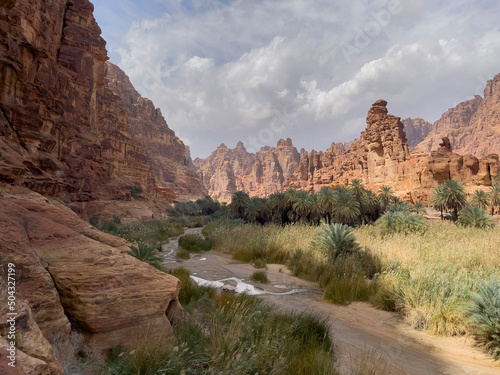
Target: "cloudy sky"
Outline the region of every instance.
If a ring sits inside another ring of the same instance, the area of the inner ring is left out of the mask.
[[[500,71],[500,3],[495,0],[161,0],[93,0],[96,18],[103,32],[111,60],[127,73],[138,91],[160,107],[169,125],[184,142],[190,146],[194,157],[205,157],[223,142],[231,148],[241,139],[251,152],[265,145],[275,145],[278,139],[291,137],[298,148],[325,150],[332,143],[353,140],[365,127],[365,117],[371,104],[381,98],[387,100],[389,113],[402,117],[421,117],[433,123],[450,107],[483,92],[485,82]]]

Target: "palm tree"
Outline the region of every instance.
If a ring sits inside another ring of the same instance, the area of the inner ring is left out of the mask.
[[[495,207],[499,207],[500,210],[500,185],[495,185],[491,187],[490,186],[489,199],[489,203],[491,206],[491,216],[492,214],[493,216]]]
[[[354,224],[360,213],[359,208],[359,204],[351,193],[348,188],[344,187],[338,187],[334,190],[335,196],[335,200],[332,207],[333,208],[333,212],[337,221],[344,224]]]
[[[288,215],[289,210],[290,212],[291,205],[287,202],[286,198],[285,193],[274,193],[269,196],[267,201],[268,205],[272,212],[272,215],[279,215],[281,219],[281,225],[284,226],[290,222]]]
[[[298,191],[297,190],[293,188],[289,188],[285,193],[285,197],[286,201],[290,208],[288,215],[290,220],[292,220],[294,224],[297,220],[297,218],[294,211],[293,210],[293,205],[295,201],[295,197]]]
[[[250,200],[250,198],[248,194],[243,191],[238,191],[233,194],[230,206],[233,213],[237,215],[237,217],[241,219],[245,219],[245,210]]]
[[[355,179],[351,181],[350,188],[351,191],[359,205],[360,215],[361,224],[365,224],[366,222],[365,213],[365,209],[363,205],[363,199],[366,195],[366,191],[360,179]]]
[[[386,186],[382,186],[378,193],[378,197],[380,201],[380,204],[382,212],[384,212],[389,204],[395,197],[392,187]]]
[[[253,198],[249,200],[245,208],[244,212],[246,221],[250,222],[251,223],[255,223],[257,220],[259,216],[258,203],[254,198],[258,198],[257,197],[253,197]]]
[[[415,213],[418,214],[422,214],[426,213],[426,207],[421,201],[417,201],[410,207],[410,211]]]
[[[300,219],[301,222],[304,223],[307,221],[307,217],[310,213],[314,205],[314,201],[308,191],[302,190],[296,192],[293,205],[293,210]]]
[[[430,205],[435,209],[440,211],[441,215],[441,220],[443,220],[444,219],[443,212],[446,208],[446,207],[443,196],[443,185],[440,185],[434,192],[430,199]]]
[[[442,190],[442,195],[444,202],[446,208],[453,211],[453,220],[455,221],[458,217],[458,211],[464,207],[467,203],[465,187],[461,182],[456,180],[451,179],[444,182]]]
[[[485,209],[487,207],[489,203],[488,194],[484,191],[480,190],[476,190],[473,195],[471,199],[471,203],[473,206]]]
[[[320,208],[320,212],[324,215],[325,223],[331,224],[331,218],[333,211],[333,205],[335,201],[335,194],[333,190],[327,186],[323,186],[317,194],[317,202]]]
[[[457,223],[463,226],[469,226],[483,229],[492,227],[496,224],[490,220],[490,216],[488,212],[483,208],[475,206],[469,206],[462,210],[458,218]]]
[[[318,197],[317,194],[313,193],[311,195],[312,205],[309,217],[311,224],[320,225],[321,219],[321,208],[318,201]]]
[[[336,223],[334,224],[325,226],[323,231],[316,237],[315,245],[327,252],[330,259],[333,263],[339,256],[357,252],[361,250],[360,246],[357,242],[356,237],[351,233],[353,228],[343,224]]]
[[[142,242],[138,242],[136,246],[131,245],[130,249],[127,253],[141,261],[145,262],[158,269],[163,270],[162,262],[164,258],[159,254],[158,249],[155,245],[147,244]]]
[[[376,220],[380,215],[380,202],[376,194],[370,190],[366,190],[365,197],[364,195],[363,202],[365,209],[366,207],[366,212],[367,216],[371,219],[372,222]]]

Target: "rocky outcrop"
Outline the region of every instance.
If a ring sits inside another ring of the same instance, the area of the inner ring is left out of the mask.
[[[367,117],[367,127],[358,140],[351,144],[349,148],[344,151],[344,147],[334,144],[324,153],[317,153],[313,151],[306,156],[303,150],[301,160],[301,168],[294,173],[285,184],[285,187],[290,187],[301,189],[317,190],[321,185],[336,184],[347,184],[351,180],[355,178],[363,179],[366,184],[375,185],[396,183],[401,180],[401,164],[409,158],[409,154],[404,131],[404,127],[399,118],[388,114],[386,101],[380,100],[372,105]],[[303,160],[307,160],[307,167],[305,167]]]
[[[417,145],[423,141],[431,130],[432,124],[420,118],[407,118],[402,120],[407,139],[407,143],[410,150],[415,148]]]
[[[491,185],[491,179],[499,170],[499,157],[494,153],[480,159],[472,155],[461,155],[452,151],[452,142],[446,136],[441,140],[438,147],[429,154],[408,151],[407,142],[403,124],[399,118],[388,114],[385,101],[380,100],[374,103],[367,116],[367,128],[355,142],[344,153],[340,147],[331,147],[326,153],[301,152],[301,162],[299,168],[283,186],[315,191],[326,185],[346,185],[355,178],[360,179],[369,187],[376,190],[383,185],[392,186],[398,194],[412,201],[420,200],[427,201],[433,190],[443,182],[450,178],[460,180],[472,189],[481,186]]]
[[[448,137],[455,151],[460,154],[470,154],[478,157],[482,157],[493,153],[500,154],[500,143],[498,140],[500,136],[500,73],[488,82],[484,92],[484,97],[477,95],[472,99],[461,103],[449,110],[437,121],[433,125],[428,135],[416,148],[419,152],[428,153],[437,148],[442,137]]]
[[[193,163],[198,170],[199,175],[212,197],[222,201],[229,201],[235,191],[242,190],[252,195],[266,196],[282,190],[284,182],[295,170],[299,166],[300,156],[290,139],[280,139],[275,147],[263,147],[255,154],[248,152],[241,141],[232,150],[222,143],[207,159],[195,159]]]
[[[183,143],[168,126],[159,108],[156,108],[150,100],[140,96],[131,83],[127,75],[117,66],[107,62],[108,71],[106,79],[106,88],[121,98],[130,130],[130,138],[142,146],[142,153],[145,158],[145,162],[150,166],[157,184],[161,189],[169,189],[177,194],[177,199],[185,200],[202,196],[207,193],[205,187],[198,178],[196,173],[190,165],[190,158],[186,152],[186,147]]]
[[[108,58],[101,32],[93,16],[93,5],[87,0],[53,0],[49,1],[17,2],[13,7],[0,7],[0,45],[2,49],[0,60],[0,179],[18,185],[22,185],[45,195],[60,195],[73,202],[131,200],[127,186],[134,185],[142,187],[145,197],[170,200],[202,196],[206,192],[185,157],[185,146],[168,127],[159,109],[136,92],[123,72],[106,62]]]
[[[50,201],[38,194],[23,188],[2,185],[0,189],[0,204],[3,208],[0,213],[0,227],[1,269],[5,271],[7,263],[14,263],[16,267],[16,284],[19,303],[16,307],[19,317],[20,350],[29,357],[33,357],[45,362],[48,367],[58,368],[44,339],[52,340],[59,334],[69,333],[70,327],[78,330],[88,338],[92,338],[102,349],[109,349],[118,345],[129,347],[136,345],[146,336],[157,339],[166,339],[172,331],[167,315],[171,306],[176,306],[180,283],[177,279],[158,270],[126,254],[128,247],[124,240],[105,234],[80,219],[67,207],[56,201]],[[5,323],[0,322],[2,337],[5,330]]]
[[[93,7],[87,0],[16,2],[12,9],[0,8],[0,43],[2,50],[0,61],[0,133],[3,145],[0,163],[0,178],[15,184],[22,184],[42,194],[66,194],[71,200],[112,199],[124,199],[126,193],[116,188],[113,183],[111,174],[102,157],[97,129],[97,92],[105,83],[105,62],[107,58],[104,41],[100,36],[100,30],[92,15]]]

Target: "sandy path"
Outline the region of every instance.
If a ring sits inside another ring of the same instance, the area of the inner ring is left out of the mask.
[[[378,310],[366,303],[354,303],[348,306],[339,306],[321,302],[322,291],[315,284],[291,276],[284,265],[268,265],[267,272],[270,284],[259,284],[251,282],[249,276],[256,270],[250,265],[236,262],[226,256],[211,251],[199,255],[193,253],[190,260],[180,260],[174,257],[179,245],[176,240],[171,240],[169,244],[164,245],[165,263],[170,268],[185,267],[198,277],[208,280],[217,280],[229,277],[236,277],[271,292],[282,292],[294,289],[306,289],[308,291],[290,295],[262,295],[261,298],[281,309],[299,312],[304,311],[319,313],[327,317],[331,323],[331,332],[334,339],[338,367],[342,374],[349,374],[363,362],[379,370],[376,374],[402,375],[407,374],[430,375],[438,374],[461,375],[500,375],[500,364],[495,362],[473,346],[473,339],[439,337],[415,331],[405,326],[397,314]],[[187,229],[185,233],[201,233],[201,228]]]

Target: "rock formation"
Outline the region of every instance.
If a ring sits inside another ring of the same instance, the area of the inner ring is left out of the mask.
[[[307,174],[304,169],[300,168],[290,177],[284,186],[302,189],[317,190],[321,185],[336,184],[347,184],[351,180],[355,178],[363,179],[366,184],[375,185],[396,183],[401,180],[401,164],[410,158],[403,126],[399,118],[388,114],[386,101],[380,100],[374,103],[367,116],[367,127],[358,140],[352,143],[349,149],[345,150],[338,145],[334,145],[323,154],[318,154],[314,151],[309,154],[307,159],[302,152],[301,165],[303,160],[308,160]]]
[[[45,195],[60,195],[73,202],[130,200],[129,185],[141,186],[146,197],[170,199],[201,196],[206,192],[186,160],[184,145],[168,127],[159,110],[148,100],[141,97],[133,88],[125,74],[116,67],[105,62],[108,58],[101,32],[92,14],[94,6],[87,0],[40,0],[28,3],[18,1],[12,8],[0,7],[0,38],[2,49],[0,60],[0,179],[18,185],[22,185]]]
[[[252,195],[265,196],[276,191],[282,191],[290,188],[318,191],[322,186],[347,185],[354,179],[361,179],[366,186],[375,190],[384,185],[392,186],[398,194],[404,196],[409,200],[418,200],[427,201],[433,190],[445,180],[451,178],[460,180],[472,188],[491,185],[491,176],[496,174],[499,166],[498,155],[490,154],[480,159],[472,155],[461,155],[452,151],[452,141],[445,137],[430,154],[409,151],[404,126],[400,118],[388,114],[387,101],[379,100],[372,105],[368,113],[366,130],[362,132],[360,138],[347,144],[333,143],[329,149],[323,152],[301,150],[299,154],[289,140],[285,141],[281,140],[276,148],[264,147],[256,154],[248,153],[241,142],[232,150],[222,144],[209,158],[203,160],[197,159],[194,163],[199,169],[202,179],[215,199],[228,200],[235,191],[243,190]],[[423,120],[413,120],[414,128],[423,129],[427,126]]]
[[[243,190],[252,195],[266,196],[282,190],[284,182],[295,170],[299,164],[300,156],[290,139],[280,139],[275,147],[263,147],[255,154],[247,152],[242,142],[239,142],[233,150],[222,144],[206,159],[195,159],[193,163],[198,169],[199,175],[213,199],[224,201],[229,201],[233,193],[239,190]]]
[[[160,112],[146,99],[140,97],[132,88],[112,80],[120,74],[106,64],[108,58],[101,32],[93,16],[93,5],[87,0],[35,0],[0,3],[0,268],[5,271],[9,262],[16,265],[18,332],[18,374],[62,374],[62,369],[54,357],[50,344],[59,335],[66,335],[73,326],[105,350],[115,346],[134,346],[147,334],[156,339],[165,339],[172,332],[168,316],[178,305],[179,281],[126,254],[128,247],[125,241],[102,233],[78,217],[62,200],[72,205],[92,205],[131,201],[128,185],[137,185],[143,188],[146,201],[158,197],[172,200],[179,196],[202,196],[206,191],[189,167],[183,144],[168,127]],[[1,309],[0,328],[0,354],[5,354],[6,314]],[[3,283],[0,289],[3,302],[6,290]],[[144,206],[135,208],[142,217]],[[126,101],[128,95],[134,95],[134,102]],[[123,92],[112,90],[119,87],[127,89]]]
[[[407,139],[408,146],[410,150],[414,149],[417,145],[423,141],[431,130],[432,124],[420,118],[407,118],[402,120]]]
[[[163,189],[169,189],[177,195],[177,199],[184,200],[202,196],[206,193],[204,186],[191,166],[189,154],[184,144],[168,126],[160,110],[148,99],[141,97],[130,82],[128,77],[119,67],[107,62],[108,71],[106,79],[106,87],[121,98],[128,118],[131,138],[142,146],[146,163],[150,166],[158,186]]]
[[[8,263],[15,263],[16,272],[18,333],[20,338],[18,349],[26,355],[26,361],[18,357],[25,370],[33,365],[51,368],[50,374],[61,374],[60,367],[54,359],[47,341],[69,332],[71,325],[85,336],[94,340],[101,349],[109,349],[118,345],[132,347],[148,336],[164,340],[171,332],[171,325],[167,316],[176,308],[180,282],[174,277],[157,270],[125,253],[128,249],[126,241],[101,232],[77,217],[74,212],[62,204],[21,187],[8,187],[4,185],[0,189],[0,223],[0,268],[6,271]],[[2,314],[0,322],[0,334],[5,338],[6,326],[6,314]],[[2,301],[7,290],[2,287]]]
[[[449,110],[437,121],[433,125],[428,135],[416,148],[419,152],[428,153],[437,148],[442,137],[448,137],[455,151],[460,154],[470,154],[478,157],[482,157],[493,153],[500,154],[500,144],[499,140],[500,134],[500,73],[491,80],[489,80],[484,91],[484,97],[477,95],[472,99],[461,103]]]

